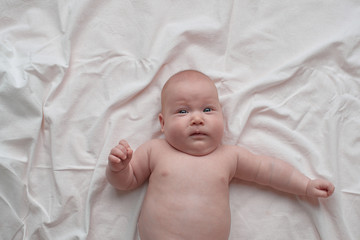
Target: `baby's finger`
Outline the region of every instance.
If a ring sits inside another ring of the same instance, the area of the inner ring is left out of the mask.
[[[125,160],[127,157],[127,151],[123,146],[119,145],[117,146],[111,150],[110,155],[114,155],[114,156],[119,158],[123,160]]]
[[[330,196],[334,193],[335,189],[335,186],[331,184],[328,190],[328,196]]]
[[[323,181],[319,180],[316,185],[316,188],[319,189],[326,190],[330,190],[334,188],[332,184],[331,183],[327,181]]]
[[[125,147],[126,149],[130,148],[130,146],[126,140],[121,140],[119,143],[119,145],[121,145]]]
[[[315,196],[325,198],[329,196],[327,190],[319,190],[317,188],[314,192]]]
[[[109,162],[113,164],[117,164],[121,162],[121,161],[122,160],[117,157],[113,155],[109,155],[108,158]]]
[[[326,191],[327,197],[332,195],[335,189],[335,187],[330,183],[326,186],[321,186],[323,187],[322,190]]]
[[[334,191],[334,186],[330,183],[324,182],[326,183],[322,183],[317,186],[315,190],[319,197],[327,197],[331,196]]]
[[[119,142],[119,146],[118,144],[119,148],[121,148],[125,153],[126,151],[126,159],[130,160],[132,157],[133,151],[130,146],[126,140],[122,140]]]
[[[129,147],[127,149],[127,159],[131,159],[133,154],[133,150]]]

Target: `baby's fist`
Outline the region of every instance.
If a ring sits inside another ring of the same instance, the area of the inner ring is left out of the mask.
[[[133,151],[129,145],[126,140],[121,140],[117,146],[116,146],[112,149],[108,158],[108,163],[111,170],[117,172],[124,170],[128,165],[132,157]]]
[[[307,186],[306,193],[307,196],[314,197],[319,197],[326,198],[332,195],[335,189],[334,185],[330,182],[326,180],[322,179],[317,179],[313,180],[310,180]]]

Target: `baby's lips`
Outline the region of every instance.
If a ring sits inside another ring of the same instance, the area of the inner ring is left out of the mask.
[[[193,136],[200,135],[205,135],[203,136],[208,135],[204,132],[199,130],[197,130],[193,132],[189,135]]]

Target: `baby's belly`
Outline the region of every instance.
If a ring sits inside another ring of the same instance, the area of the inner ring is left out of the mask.
[[[193,194],[186,194],[173,192],[168,194],[160,194],[156,191],[152,191],[149,188],[142,207],[138,225],[139,227],[139,232],[142,240],[160,240],[164,239],[168,240],[173,239],[179,240],[183,239],[189,240],[193,239],[200,240],[204,239],[209,240],[227,240],[229,235],[230,227],[230,213],[228,189],[221,189],[224,191],[215,191]]]

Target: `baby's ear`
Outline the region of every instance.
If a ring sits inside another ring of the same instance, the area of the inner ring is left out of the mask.
[[[159,121],[161,126],[161,132],[164,132],[164,118],[161,112],[158,117],[159,117]]]

